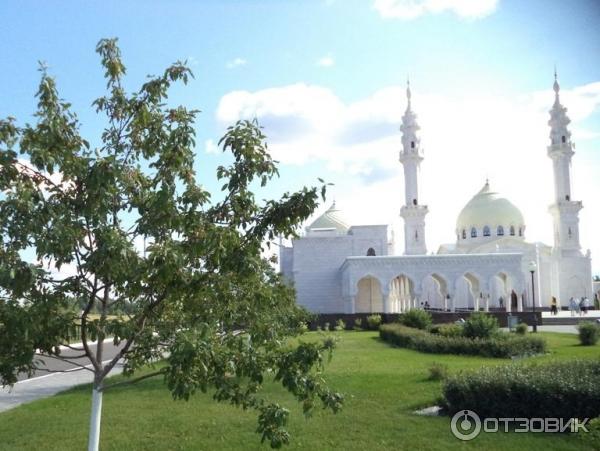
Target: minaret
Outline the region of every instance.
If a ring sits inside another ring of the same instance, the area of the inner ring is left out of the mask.
[[[568,109],[561,105],[559,95],[560,88],[555,70],[555,79],[553,87],[555,94],[555,100],[550,113],[550,119],[548,123],[551,129],[550,134],[551,142],[547,149],[548,156],[553,160],[554,186],[554,203],[548,208],[554,219],[554,249],[558,256],[580,256],[579,229],[579,222],[578,213],[582,207],[582,202],[571,200],[571,159],[574,154],[573,149],[574,145],[571,140],[571,134],[567,127],[570,121],[566,113]]]
[[[420,145],[420,140],[417,133],[420,128],[417,123],[415,114],[411,108],[411,94],[409,81],[407,83],[407,108],[402,118],[402,124],[400,128],[402,135],[402,149],[399,155],[399,159],[404,169],[405,191],[405,202],[401,209],[400,214],[404,220],[405,250],[405,255],[423,255],[427,253],[425,237],[425,217],[428,212],[427,206],[419,204],[418,174],[423,155]]]

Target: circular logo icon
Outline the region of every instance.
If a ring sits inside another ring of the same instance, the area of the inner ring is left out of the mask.
[[[468,410],[460,410],[452,417],[451,424],[451,429],[454,436],[459,439],[465,441],[471,440],[477,437],[481,431],[481,421],[479,417],[475,412]]]

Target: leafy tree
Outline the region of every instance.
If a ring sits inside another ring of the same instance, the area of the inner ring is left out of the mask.
[[[98,448],[102,393],[112,386],[104,379],[120,360],[130,383],[155,375],[163,378],[174,399],[187,399],[197,391],[212,391],[216,400],[258,411],[258,432],[275,448],[288,442],[287,409],[260,396],[264,379],[270,375],[300,400],[307,416],[318,403],[335,412],[341,407],[343,396],[329,389],[322,377],[324,358],[334,348],[331,340],[312,341],[288,340],[299,334],[307,313],[296,306],[293,292],[260,254],[265,244],[279,235],[290,236],[315,209],[320,196],[325,196],[325,185],[284,194],[281,199],[258,202],[252,190],[266,185],[279,172],[268,153],[264,134],[255,122],[241,121],[229,128],[219,144],[234,157],[230,166],[218,168],[217,175],[222,184],[222,200],[212,202],[210,193],[197,183],[194,171],[194,120],[198,112],[166,105],[168,91],[173,82],[187,82],[192,73],[181,61],[149,80],[135,93],[127,94],[122,83],[126,71],[115,39],[104,39],[97,46],[107,82],[107,94],[93,102],[96,112],[107,117],[99,146],[94,148],[80,135],[78,119],[58,93],[53,79],[42,66],[35,125],[18,126],[12,117],[0,122],[0,382],[14,385],[20,372],[31,374],[41,367],[40,356],[62,359],[94,373],[89,449]],[[103,360],[104,339],[110,336],[121,351],[108,362]],[[60,345],[79,353],[67,358]],[[149,364],[153,371],[138,372]]]

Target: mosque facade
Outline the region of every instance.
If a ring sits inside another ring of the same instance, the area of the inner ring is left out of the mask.
[[[423,159],[417,117],[412,108],[410,85],[407,89],[407,108],[401,120],[402,148],[398,156],[404,170],[405,198],[399,214],[404,220],[404,255],[393,255],[395,247],[393,234],[388,225],[348,225],[334,202],[328,210],[306,227],[304,235],[280,247],[280,270],[295,287],[299,304],[316,313],[398,313],[423,305],[442,311],[502,309],[516,311],[535,307],[548,307],[552,298],[556,298],[559,306],[567,307],[571,297],[592,297],[591,254],[582,252],[579,237],[579,212],[583,207],[582,202],[571,198],[571,161],[574,154],[567,111],[560,101],[560,87],[555,75],[554,87],[555,99],[550,112],[550,142],[546,152],[552,162],[554,178],[553,204],[548,208],[553,221],[554,245],[527,242],[525,238],[526,225],[523,215],[513,203],[492,190],[488,180],[459,213],[455,228],[456,243],[441,245],[436,254],[427,254],[425,220],[429,208],[419,198],[419,169]]]

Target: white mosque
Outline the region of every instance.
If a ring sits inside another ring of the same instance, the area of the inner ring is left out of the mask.
[[[568,307],[570,297],[592,296],[591,255],[581,253],[578,215],[583,202],[571,199],[571,160],[574,153],[566,108],[560,102],[559,94],[560,88],[555,74],[554,90],[555,100],[550,112],[550,144],[547,148],[548,157],[552,160],[554,176],[554,200],[549,209],[554,223],[554,246],[527,242],[525,238],[526,223],[520,210],[508,200],[492,190],[488,181],[461,211],[456,222],[456,243],[441,245],[436,254],[427,255],[425,220],[428,210],[419,197],[419,168],[423,158],[418,132],[417,118],[412,109],[410,85],[407,89],[408,106],[402,120],[402,148],[398,157],[404,168],[405,202],[400,211],[404,224],[404,255],[393,255],[394,244],[392,231],[385,225],[347,225],[335,204],[308,226],[304,235],[292,241],[291,246],[280,246],[280,267],[283,275],[295,285],[298,303],[315,313],[363,313],[368,312],[397,313],[427,303],[431,308],[443,310],[504,308],[508,311],[519,311],[530,308],[533,301],[537,307],[548,307],[552,297],[556,297],[560,306]]]

